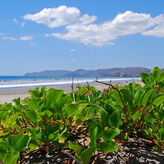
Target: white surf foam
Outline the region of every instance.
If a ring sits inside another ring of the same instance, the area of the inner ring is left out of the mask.
[[[66,81],[61,81],[49,82],[43,83],[45,82],[39,83],[33,83],[17,84],[12,84],[0,85],[0,88],[12,88],[25,87],[29,87],[44,86],[48,86],[63,85],[67,85],[72,84],[72,80],[67,80],[69,81],[64,80]],[[106,79],[108,78],[104,79],[106,78],[102,79],[101,78],[97,80],[101,81],[105,81],[103,82],[112,81],[129,81],[136,80],[140,80],[140,78],[110,78]],[[74,83],[77,84],[89,82],[90,83],[95,81],[95,79],[85,79],[81,80],[74,80]]]

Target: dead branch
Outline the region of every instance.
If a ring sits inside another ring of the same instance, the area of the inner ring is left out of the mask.
[[[75,98],[74,87],[74,75],[72,78],[72,87],[71,85],[73,96],[73,102],[76,102]]]
[[[107,83],[96,80],[95,82],[106,85],[110,86],[111,88],[117,91],[120,97],[120,99],[124,107],[123,109],[125,114],[126,114],[127,109],[125,104],[122,98],[121,92],[114,86],[110,83]]]

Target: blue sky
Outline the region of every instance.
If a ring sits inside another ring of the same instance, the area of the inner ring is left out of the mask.
[[[23,75],[27,72],[35,72],[45,70],[57,70],[62,69],[73,70],[82,68],[85,69],[93,69],[119,67],[139,66],[151,68],[155,66],[164,68],[164,14],[164,0],[153,0],[87,0],[16,0],[6,0],[4,1],[0,1],[0,58],[1,62],[0,67],[0,75]]]

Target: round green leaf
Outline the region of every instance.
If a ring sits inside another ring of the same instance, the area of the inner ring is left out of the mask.
[[[119,127],[119,126],[121,122],[121,112],[117,110],[113,112],[109,119],[110,123],[112,127]]]
[[[106,141],[105,141],[101,143],[100,144],[100,148],[103,153],[107,153],[111,152],[116,151],[118,150],[118,146],[114,141],[110,140]]]
[[[109,130],[105,130],[103,135],[103,139],[106,140],[112,139],[118,135],[120,134],[120,130],[117,128],[110,128]]]

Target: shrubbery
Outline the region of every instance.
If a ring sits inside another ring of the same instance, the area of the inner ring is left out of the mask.
[[[29,90],[30,96],[21,101],[18,99],[13,100],[13,103],[0,104],[0,159],[6,164],[13,164],[19,162],[21,159],[20,154],[26,152],[30,152],[36,149],[42,149],[46,152],[52,152],[55,147],[65,148],[69,148],[71,153],[74,157],[80,163],[88,164],[91,158],[101,158],[99,153],[108,153],[113,151],[117,151],[118,147],[117,142],[122,141],[128,141],[128,138],[133,136],[134,134],[147,139],[154,143],[154,150],[163,150],[164,146],[164,73],[157,67],[151,70],[151,74],[141,73],[141,81],[145,84],[144,87],[136,83],[131,83],[126,86],[121,86],[104,83],[109,88],[103,91],[98,91],[92,86],[87,85],[85,86],[78,85],[77,90],[71,93],[64,94],[64,91],[60,90],[50,89],[47,92],[45,87],[34,89],[36,90]]]

